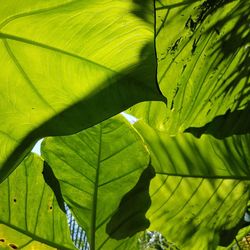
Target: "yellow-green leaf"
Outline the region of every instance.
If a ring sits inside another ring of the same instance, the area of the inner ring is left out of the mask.
[[[134,244],[136,244],[136,237],[131,237],[136,233],[145,229],[150,225],[146,217],[145,219],[145,214],[150,205],[149,191],[144,191],[144,187],[149,185],[150,181],[154,175],[151,169],[147,168],[149,164],[149,154],[139,135],[129,123],[121,115],[103,122],[97,125],[72,136],[54,137],[45,139],[42,145],[42,154],[45,160],[51,167],[56,177],[59,181],[64,199],[73,213],[80,226],[86,231],[91,249],[132,249]],[[127,203],[132,205],[126,207]]]
[[[64,135],[74,133],[98,123],[109,117],[116,114],[138,102],[148,100],[163,100],[155,80],[156,71],[154,43],[154,24],[139,16],[153,16],[153,3],[148,5],[147,11],[140,7],[142,3],[137,3],[131,0],[126,1],[118,0],[111,1],[107,0],[81,1],[52,0],[48,1],[39,0],[20,3],[13,1],[1,1],[0,8],[0,64],[1,68],[0,83],[1,100],[0,105],[0,115],[1,119],[0,132],[1,147],[0,154],[0,181],[4,180],[13,170],[17,163],[25,156],[37,139],[50,135]]]

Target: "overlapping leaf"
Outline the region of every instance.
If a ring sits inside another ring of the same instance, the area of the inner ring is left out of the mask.
[[[181,2],[177,1],[162,0],[156,2],[156,34],[157,32],[156,43],[158,63],[158,82],[163,93],[168,99],[167,107],[163,103],[149,102],[138,104],[129,111],[138,118],[142,118],[148,123],[159,130],[166,131],[172,135],[183,131],[189,127],[200,127],[210,122],[217,116],[224,114],[228,111],[247,110],[249,115],[250,87],[250,70],[249,66],[250,51],[249,6],[249,1],[226,1],[222,0],[216,1],[206,0],[202,1],[190,0]],[[249,118],[245,118],[249,128],[250,127]]]
[[[1,119],[0,132],[1,147],[0,156],[0,178],[1,182],[13,170],[15,165],[22,159],[37,139],[49,135],[60,135],[71,134],[93,125],[121,111],[138,102],[146,100],[158,100],[162,99],[155,81],[154,34],[153,23],[146,21],[147,16],[153,15],[153,4],[148,4],[145,13],[138,2],[117,0],[113,1],[106,0],[82,1],[57,0],[45,1],[26,1],[17,5],[15,1],[2,1],[0,5],[0,64],[1,68],[0,85],[1,98],[0,107],[0,115]],[[139,17],[144,15],[144,19]]]
[[[161,90],[168,99],[168,104],[149,102],[133,107],[130,112],[139,118],[143,118],[152,128],[147,125],[135,125],[148,146],[157,175],[153,182],[150,193],[153,203],[147,215],[152,223],[150,229],[160,231],[169,240],[176,243],[181,249],[215,249],[218,244],[225,244],[225,235],[233,235],[242,219],[249,196],[249,182],[219,179],[218,177],[249,179],[249,130],[250,56],[249,1],[202,0],[172,1],[155,1],[157,69],[157,75]],[[64,135],[73,133],[97,123],[140,101],[162,99],[155,83],[155,66],[153,36],[153,1],[145,1],[145,6],[138,0],[50,1],[27,1],[16,6],[12,0],[2,4],[0,8],[0,65],[5,66],[0,78],[1,103],[0,108],[1,123],[0,182],[4,179],[28,151],[37,138],[49,135]],[[74,136],[47,139],[43,146],[43,153],[60,182],[60,186],[49,181],[49,175],[45,174],[45,179],[53,188],[58,197],[58,189],[62,188],[63,194],[78,221],[86,229],[92,249],[132,249],[136,243],[136,236],[119,242],[110,238],[123,239],[150,225],[144,214],[151,203],[148,191],[150,181],[153,176],[149,162],[149,155],[138,134],[120,118],[114,118]],[[15,217],[18,200],[13,198],[14,204],[10,203],[14,191],[7,186],[8,179],[2,184],[5,188],[0,196],[9,200],[2,205],[1,221],[22,233],[33,232],[24,237],[25,245],[31,239],[62,243],[64,233],[52,240],[51,234],[45,235],[44,227],[38,233],[29,225],[30,219]],[[48,206],[46,211],[39,219],[50,220]],[[14,217],[5,217],[7,211],[15,209]],[[24,202],[18,208],[22,211],[29,204]],[[50,221],[49,225],[55,225],[56,230],[63,229]],[[18,179],[23,184],[26,177]],[[190,178],[196,176],[209,178]]]
[[[250,150],[250,134],[234,135],[229,136],[223,139],[218,139],[211,135],[203,134],[199,139],[190,133],[184,133],[174,136],[170,136],[164,132],[160,132],[152,128],[140,120],[134,125],[144,139],[148,147],[151,154],[151,163],[158,173],[162,173],[179,176],[218,178],[237,179],[246,180],[250,179],[250,158],[249,154]],[[220,130],[216,132],[218,136],[224,135],[226,131]]]
[[[155,230],[161,232],[171,242],[175,242],[180,249],[215,249],[219,244],[226,246],[231,243],[238,231],[242,226],[242,220],[247,204],[249,197],[249,182],[244,180],[249,180],[249,146],[250,134],[241,134],[243,130],[248,129],[247,125],[240,130],[235,125],[230,131],[231,119],[228,120],[220,118],[202,128],[190,128],[190,132],[194,133],[196,137],[191,133],[182,133],[175,136],[170,136],[165,132],[161,132],[140,121],[134,124],[135,127],[141,135],[147,145],[151,155],[151,163],[155,168],[157,177],[153,180],[150,194],[152,201],[152,205],[147,215],[151,223],[150,230]],[[237,181],[224,179],[240,179]]]
[[[65,213],[61,209],[58,204],[53,192],[50,188],[44,181],[42,173],[43,169],[43,162],[41,158],[33,154],[27,157],[22,163],[4,182],[0,184],[0,201],[0,235],[1,243],[0,247],[5,247],[8,249],[53,249],[57,248],[66,250],[75,249],[70,238],[69,230]]]
[[[250,125],[249,121],[250,81],[249,54],[250,34],[248,25],[249,21],[249,2],[243,1],[192,1],[156,1],[156,43],[158,63],[158,82],[163,93],[168,99],[167,106],[162,103],[148,102],[136,105],[128,111],[138,118],[142,118],[146,123],[139,122],[135,126],[143,137],[150,151],[152,159],[152,164],[156,169],[156,175],[151,190],[152,206],[147,215],[151,222],[150,229],[161,232],[169,240],[176,243],[181,249],[215,249],[218,244],[229,245],[228,238],[232,240],[236,234],[249,198],[249,182],[217,179],[221,177],[226,178],[249,179],[249,135]],[[190,178],[199,176],[204,178]]]
[[[71,136],[48,138],[42,143],[42,154],[45,159],[50,165],[55,175],[59,180],[63,196],[81,227],[86,231],[91,249],[133,249],[133,244],[137,243],[136,237],[128,238],[137,232],[147,228],[149,224],[148,220],[145,218],[145,214],[150,205],[150,198],[143,203],[139,194],[145,192],[144,185],[149,186],[149,182],[152,177],[152,171],[148,170],[149,159],[149,155],[140,137],[127,121],[122,116],[118,116],[79,133]],[[122,241],[114,240],[118,239]]]

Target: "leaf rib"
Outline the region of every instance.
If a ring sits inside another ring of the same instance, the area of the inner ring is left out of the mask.
[[[36,223],[34,227],[34,231],[33,229],[35,235],[37,227],[38,222],[39,214],[39,211],[40,213],[42,203],[45,190],[45,185],[43,185],[43,188],[42,192],[41,197],[38,208],[36,215],[36,221],[35,219]]]
[[[10,200],[11,198],[9,194],[8,197],[8,211],[9,209],[8,218],[9,223],[11,220],[11,209]],[[11,191],[9,178],[7,178],[8,189],[8,193],[10,194],[10,190]]]
[[[199,190],[203,183],[204,179],[202,179],[199,183],[195,189],[189,197],[189,199],[184,202],[184,203],[179,210],[178,209],[170,219],[169,217],[169,221],[176,217],[177,215],[181,213],[190,202],[191,200],[195,198],[195,196],[199,191]]]
[[[102,142],[102,127],[100,124],[99,143],[99,148],[97,162],[96,175],[94,185],[94,190],[93,199],[92,210],[91,223],[90,242],[90,246],[91,250],[94,250],[95,248],[95,240],[96,222],[96,215],[98,196],[99,175],[100,173],[101,154]]]
[[[120,73],[103,65],[86,58],[68,51],[45,44],[40,42],[35,41],[17,36],[1,32],[0,33],[0,39],[5,39],[12,40],[18,42],[35,46],[55,52],[69,56],[79,60],[84,61],[99,67],[104,69],[112,73],[118,74]]]
[[[32,15],[44,13],[44,12],[57,9],[58,8],[64,7],[73,3],[73,2],[77,2],[79,0],[71,0],[67,2],[62,4],[41,9],[30,11],[25,12],[14,15],[9,17],[4,20],[3,21],[0,25],[0,30],[5,26],[11,22],[19,18],[31,16]]]
[[[181,106],[183,106],[185,97],[186,89],[186,88],[188,84],[190,78],[191,80],[191,77],[194,71],[195,70],[197,69],[197,65],[200,60],[202,55],[204,52],[204,51],[208,46],[210,41],[213,36],[213,34],[211,33],[200,52],[198,56],[197,57],[196,61],[194,63],[190,73],[189,72],[189,76],[186,79],[186,81],[182,97]],[[193,102],[191,104],[188,109],[188,112],[186,112],[186,116],[184,118],[182,122],[183,123],[187,120],[190,115],[191,111],[192,112],[194,105],[196,102],[203,84],[201,84],[205,81],[201,82],[200,81],[198,89],[195,94],[193,98]],[[205,76],[204,79],[206,79]]]
[[[26,176],[25,181],[26,190],[25,190],[27,194],[25,198],[25,218],[27,218],[25,221],[25,226],[27,231],[29,230],[28,227],[28,217],[29,218],[27,213],[28,211],[28,192],[29,194],[28,189],[28,173],[27,168],[28,168],[26,164],[24,162],[25,176]]]
[[[115,152],[114,152],[108,156],[103,159],[101,159],[101,162],[103,162],[117,155],[128,148],[129,147],[137,143],[137,141],[133,141],[133,142],[127,145],[125,146],[127,147],[123,147],[118,150]]]
[[[197,175],[184,174],[178,173],[179,174],[173,173],[169,173],[161,172],[157,171],[156,174],[161,175],[172,176],[181,177],[186,178],[184,177],[190,178],[194,178],[199,179],[197,178],[213,179],[217,179],[234,180],[250,180],[250,177],[248,176],[239,176],[233,175],[235,176],[227,176],[219,175],[213,176]]]
[[[228,193],[221,203],[220,204],[216,209],[214,213],[215,214],[211,214],[211,218],[210,220],[207,220],[206,225],[208,225],[210,221],[211,220],[216,216],[213,215],[218,214],[220,213],[218,211],[222,208],[224,203],[225,203],[228,198],[230,198],[230,195],[240,183],[241,182],[237,182]]]
[[[12,224],[7,223],[0,220],[0,224],[3,224],[21,233],[30,237],[35,241],[37,241],[53,247],[57,249],[64,250],[72,250],[72,248],[64,247],[63,246],[58,244],[53,241],[44,240],[44,238],[39,238],[41,237],[37,236],[34,234],[25,230],[23,230],[17,227],[12,225]]]
[[[0,135],[1,134],[6,137],[13,141],[16,141],[14,142],[18,143],[18,140],[10,136],[11,135],[3,131],[0,131]]]
[[[202,212],[212,199],[212,198],[216,196],[218,190],[219,190],[223,183],[223,180],[221,180],[219,184],[217,186],[212,194],[206,201],[202,207],[200,209],[195,215],[195,217],[198,217],[201,213],[202,215]]]
[[[46,105],[46,106],[50,107],[53,111],[55,111],[54,109],[47,101],[39,92],[37,88],[36,88],[31,80],[21,65],[18,60],[15,56],[10,47],[7,41],[5,40],[3,40],[4,45],[8,54],[16,66],[18,70],[28,84],[36,94],[40,100],[41,99]]]
[[[58,158],[58,159],[64,163],[68,166],[73,170],[79,174],[83,176],[92,183],[94,183],[93,180],[91,180],[88,176],[83,174],[83,173],[76,169],[72,167],[72,165],[65,160],[59,155],[53,152]]]
[[[141,166],[137,168],[132,170],[132,171],[126,173],[122,175],[112,179],[108,181],[101,184],[99,184],[98,188],[99,186],[99,188],[106,185],[110,183],[118,180],[128,176],[129,175],[141,169]]]
[[[95,166],[92,166],[94,165],[90,163],[86,158],[85,156],[85,158],[77,151],[75,151],[73,147],[68,143],[67,142],[67,141],[62,139],[62,141],[70,150],[70,151],[74,153],[86,163],[88,164],[86,165],[88,165],[95,170]],[[91,149],[90,146],[89,148]]]
[[[151,216],[152,217],[171,199],[174,195],[176,191],[177,191],[183,180],[183,178],[181,178],[180,181],[179,181],[174,189],[171,194],[159,207],[152,211]]]
[[[66,184],[64,185],[68,185],[80,191],[85,193],[90,196],[93,195],[91,194],[87,191],[79,187],[79,185],[74,185],[73,183],[69,183],[68,181],[60,179],[60,182]]]

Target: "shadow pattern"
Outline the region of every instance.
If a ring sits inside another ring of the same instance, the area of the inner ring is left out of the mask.
[[[235,135],[241,135],[245,134],[250,133],[250,109],[232,111],[229,109],[227,113],[223,115],[215,117],[212,121],[201,127],[190,127],[184,131],[192,134],[196,137],[199,138],[204,134],[208,134],[212,135],[216,138],[219,139],[223,139],[230,136]]]
[[[124,238],[131,237],[138,232],[145,230],[149,227],[150,223],[148,219],[145,216],[145,215],[151,204],[151,199],[149,193],[149,188],[151,180],[155,176],[155,172],[153,167],[150,166],[144,170],[139,179],[136,185],[128,193],[124,195],[120,202],[119,206],[111,218],[106,227],[106,231],[108,235],[112,238],[119,240]]]

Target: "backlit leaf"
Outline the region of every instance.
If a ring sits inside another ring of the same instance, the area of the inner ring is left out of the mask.
[[[30,154],[21,164],[4,182],[0,184],[0,239],[2,239],[1,244],[9,247],[11,243],[19,248],[17,249],[46,249],[57,248],[66,250],[75,249],[70,238],[69,230],[65,213],[61,209],[58,205],[53,193],[49,186],[44,181],[42,173],[43,169],[43,161],[38,155]]]
[[[133,249],[132,242],[137,243],[136,237],[129,238],[137,232],[145,229],[149,226],[145,214],[150,204],[150,201],[139,198],[143,187],[149,183],[152,176],[152,171],[143,171],[149,165],[149,155],[140,137],[128,122],[121,116],[110,119],[93,127],[71,136],[48,138],[42,143],[42,155],[51,167],[56,177],[59,181],[64,199],[67,204],[73,213],[80,226],[86,231],[91,249]],[[132,205],[123,210],[124,202],[119,200],[123,199],[129,203],[134,199],[133,205],[140,199],[142,206],[134,206]],[[119,221],[115,219],[120,212]],[[143,202],[145,201],[145,210]],[[123,239],[118,242],[117,239]]]
[[[47,1],[40,0],[36,1],[26,1],[18,4],[14,1],[0,1],[0,65],[2,70],[0,77],[0,115],[1,119],[0,132],[1,147],[0,154],[0,181],[7,177],[21,159],[25,156],[37,139],[50,135],[64,135],[74,133],[98,123],[138,102],[148,100],[162,100],[159,90],[155,81],[155,71],[154,30],[153,23],[147,21],[147,16],[153,16],[153,4],[148,4],[146,10],[140,8],[139,4],[131,0],[126,1],[120,0],[69,1],[63,0],[53,0]]]
[[[222,178],[249,180],[250,178],[250,134],[234,135],[221,139],[215,138],[211,135],[202,134],[199,139],[190,133],[181,133],[175,136],[170,136],[165,132],[160,132],[141,121],[134,124],[135,127],[145,140],[151,155],[151,165],[155,168],[156,172],[161,173],[178,176],[197,177]],[[225,131],[221,130],[223,135]],[[215,132],[220,135],[219,131]]]
[[[179,133],[190,127],[200,127],[210,122],[216,117],[227,112],[247,109],[249,117],[250,87],[250,42],[249,15],[250,1],[207,0],[199,1],[195,0],[179,1],[162,0],[156,2],[156,43],[158,67],[158,82],[161,90],[168,100],[167,107],[164,103],[152,102],[146,102],[137,105],[129,110],[135,117],[144,119],[150,125],[161,131],[165,131],[172,135]],[[250,127],[249,118],[248,119],[248,127]]]
[[[166,239],[176,244],[179,249],[215,249],[221,242],[222,237],[227,231],[236,226],[241,220],[244,214],[249,197],[249,182],[234,180],[214,179],[194,178],[170,176],[163,174],[157,174],[153,180],[150,193],[152,201],[151,207],[147,214],[151,224],[149,230],[155,230],[162,233]],[[231,242],[237,233],[231,237]]]

